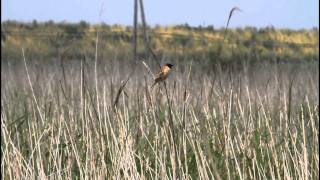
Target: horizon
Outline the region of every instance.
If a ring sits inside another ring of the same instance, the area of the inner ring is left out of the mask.
[[[180,0],[172,2],[168,0],[159,2],[151,1],[144,1],[144,6],[147,24],[151,27],[158,26],[173,26],[187,24],[191,27],[205,27],[212,26],[217,29],[225,27],[229,11],[235,6],[240,8],[243,12],[236,12],[232,17],[229,28],[233,29],[238,28],[253,27],[257,28],[272,27],[276,29],[290,29],[294,30],[319,28],[319,1],[315,0],[304,2],[297,0],[274,0],[258,2],[254,1],[249,2],[244,0],[221,2],[218,5],[209,0],[203,0],[199,2],[187,2]],[[84,0],[72,0],[65,2],[61,0],[44,2],[40,0],[21,1],[15,0],[2,0],[1,13],[2,17],[1,22],[9,20],[20,22],[29,23],[35,20],[38,22],[47,22],[51,20],[58,23],[65,21],[68,23],[77,23],[82,20],[91,25],[106,23],[111,25],[116,24],[126,26],[132,26],[133,22],[133,0],[124,0],[120,2],[113,0],[94,0],[89,3]],[[140,14],[138,14],[138,22],[141,22]]]
[[[28,21],[19,21],[12,19],[8,19],[0,22],[2,24],[7,22],[11,22],[25,24],[31,24],[35,21],[39,24],[43,24],[51,22],[55,24],[80,24],[78,23],[84,22],[90,26],[97,26],[101,25],[114,26],[133,27],[133,25],[129,24],[123,24],[115,23],[111,24],[106,22],[94,23],[82,20],[75,22],[63,20],[64,21],[53,21],[55,20],[40,21],[36,20],[36,19]],[[257,30],[261,29],[272,28],[278,30],[289,30],[293,31],[310,30],[319,30],[319,27],[316,26],[312,27],[304,28],[303,27],[298,29],[283,27],[275,27],[271,25],[263,26],[264,27],[259,27],[247,25],[247,26],[236,26],[230,27],[229,25],[228,29],[232,30],[250,28],[256,28]],[[210,26],[214,28],[214,30],[223,30],[226,28],[222,26],[218,27],[215,26],[210,24],[206,25],[205,26],[201,25],[194,26],[187,23],[182,23],[180,24],[167,24],[169,25],[163,24],[157,24],[151,25],[147,24],[147,26],[153,28],[157,27],[157,26],[166,28],[168,27],[187,26],[193,28],[209,28]],[[138,21],[138,25],[141,25],[140,21],[139,23]]]

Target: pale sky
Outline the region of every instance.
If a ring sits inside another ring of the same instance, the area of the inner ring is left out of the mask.
[[[225,26],[230,9],[235,6],[239,7],[244,12],[236,12],[232,18],[230,23],[230,27],[241,27],[248,26],[263,27],[272,25],[277,28],[289,28],[294,29],[319,27],[319,0],[229,0],[225,1],[211,0],[144,0],[144,6],[148,25],[171,25],[187,23],[192,26],[204,25],[202,26],[212,25],[215,27],[220,27]],[[19,21],[30,22],[34,19],[38,21],[44,21],[53,20],[58,22],[62,21],[77,22],[84,20],[90,23],[99,23],[131,25],[133,21],[133,0],[1,0],[2,5],[1,10],[2,22],[9,19]],[[103,8],[101,16],[98,15],[102,6]]]

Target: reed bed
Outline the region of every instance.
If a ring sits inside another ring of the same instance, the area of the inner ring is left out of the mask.
[[[65,61],[62,70],[61,65],[55,63],[47,64],[31,61],[26,54],[23,60],[14,64],[9,61],[2,61],[1,72],[1,171],[3,179],[319,179],[319,173],[319,74],[318,61],[305,63],[241,63],[237,65],[224,66],[212,63],[204,68],[201,62],[190,59],[187,63],[177,62],[173,72],[166,82],[170,103],[167,99],[163,84],[157,85],[152,91],[149,87],[152,83],[152,77],[145,66],[139,60],[135,70],[123,90],[116,105],[114,103],[119,88],[131,71],[133,64],[118,60],[116,56],[96,61],[89,59],[85,60]],[[158,67],[150,60],[144,60],[154,74]],[[171,113],[173,123],[168,122]],[[167,104],[171,104],[170,113]]]

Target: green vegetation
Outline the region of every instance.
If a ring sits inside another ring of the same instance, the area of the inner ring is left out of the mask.
[[[250,27],[228,30],[224,41],[224,29],[215,29],[211,26],[205,27],[191,27],[186,24],[177,26],[148,28],[152,48],[158,54],[166,54],[173,58],[182,59],[190,59],[213,62],[218,61],[237,61],[244,58],[254,61],[268,60],[275,61],[291,61],[296,60],[300,61],[313,60],[318,60],[319,40],[319,33],[318,29],[308,30],[300,30],[296,31],[285,29],[276,29],[269,27],[259,29]],[[81,22],[76,24],[47,22],[43,23],[20,23],[12,21],[1,22],[2,36],[1,41],[2,59],[21,59],[20,54],[21,47],[24,47],[30,56],[34,59],[43,59],[60,58],[57,56],[62,56],[68,59],[77,59],[84,54],[90,57],[94,57],[95,53],[95,43],[97,31],[99,32],[99,57],[112,57],[116,55],[125,59],[131,51],[132,35],[132,27],[127,27],[119,25],[90,25],[85,22]],[[139,54],[143,57],[145,53],[142,37],[142,32],[139,32],[138,47]]]

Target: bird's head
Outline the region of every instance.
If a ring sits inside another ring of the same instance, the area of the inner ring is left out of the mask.
[[[172,64],[168,63],[164,64],[170,68],[174,67],[173,66]]]

